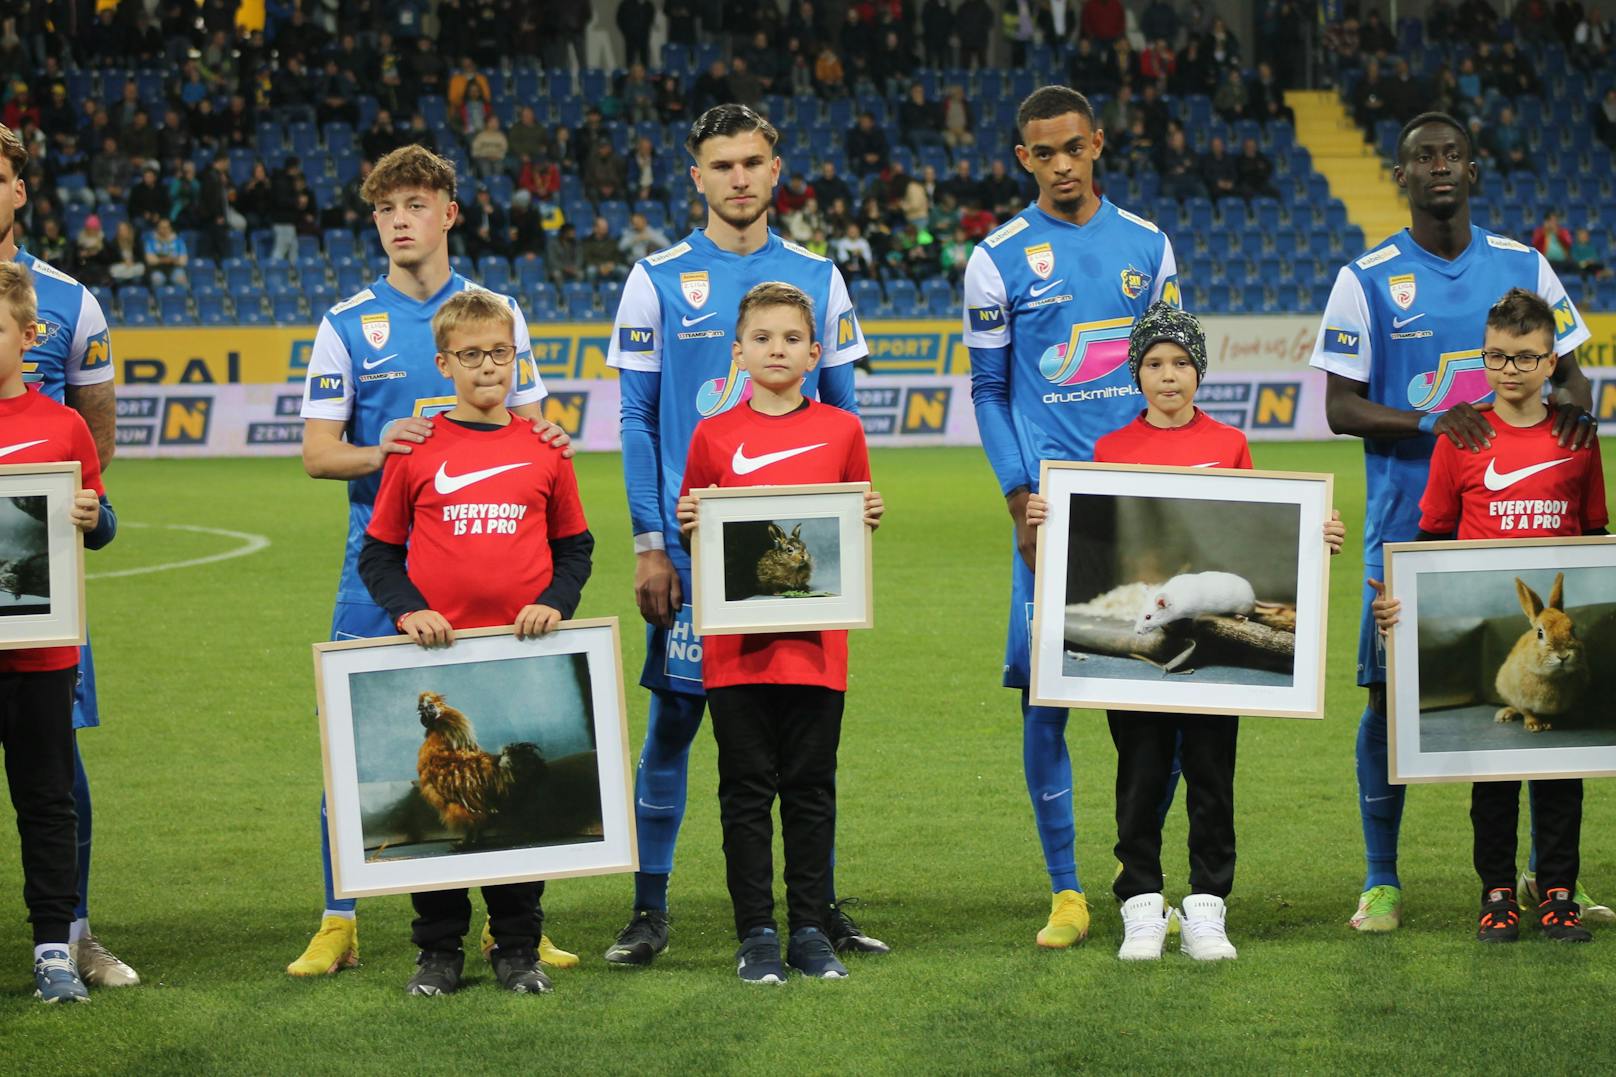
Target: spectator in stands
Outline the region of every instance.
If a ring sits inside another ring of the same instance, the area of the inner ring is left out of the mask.
[[[974,146],[976,142],[973,114],[962,86],[952,85],[947,88],[940,107],[941,133],[943,141],[951,152]]]
[[[909,86],[906,99],[899,108],[899,125],[906,143],[917,152],[923,147],[936,147],[944,144],[942,111],[936,103],[927,100],[924,88],[918,81]]]
[[[1139,66],[1139,59],[1127,37],[1122,37],[1111,43],[1107,62],[1112,72],[1111,85],[1118,86],[1142,81]]]
[[[1605,258],[1594,244],[1588,228],[1580,226],[1576,231],[1571,250],[1571,260],[1577,271],[1586,279],[1609,278],[1612,274],[1605,264]]]
[[[466,55],[461,57],[458,67],[448,80],[446,95],[447,104],[451,108],[458,108],[466,100],[470,86],[476,85],[481,89],[483,101],[492,100],[492,88],[485,74],[479,71],[473,57]]]
[[[1544,257],[1556,273],[1564,275],[1577,269],[1572,256],[1573,240],[1569,231],[1563,224],[1557,211],[1551,209],[1545,213],[1541,223],[1532,233],[1532,244]]]
[[[578,174],[579,170],[571,129],[559,125],[554,131],[554,143],[550,153],[550,160],[565,174]]]
[[[120,204],[125,200],[131,169],[131,162],[121,151],[116,138],[110,135],[103,140],[100,153],[91,162],[89,177],[90,184],[95,190],[98,204]]]
[[[636,140],[633,150],[627,162],[627,186],[631,199],[638,201],[656,200],[661,201],[666,198],[666,189],[663,184],[664,176],[650,138],[642,136]]]
[[[1240,45],[1236,36],[1221,17],[1214,17],[1207,36],[1206,47],[1208,57],[1216,69],[1240,67],[1241,58]]]
[[[1192,95],[1210,95],[1214,87],[1215,73],[1214,67],[1199,37],[1191,37],[1177,57],[1175,70],[1168,83],[1170,93],[1177,97]]]
[[[49,217],[42,222],[37,233],[30,237],[30,246],[34,255],[56,267],[69,272],[73,271],[72,249],[62,229],[61,221],[54,217]]]
[[[157,159],[164,169],[172,173],[177,169],[182,161],[189,160],[193,155],[195,144],[178,110],[171,107],[165,111],[163,124],[157,133]]]
[[[77,117],[72,103],[68,101],[66,86],[60,82],[52,83],[47,99],[40,109],[39,127],[54,141],[58,142],[68,136],[77,134]]]
[[[838,174],[836,162],[825,158],[821,163],[819,176],[814,183],[815,194],[822,204],[828,206],[839,200],[850,206],[854,203],[853,189]]]
[[[185,240],[175,232],[171,221],[164,217],[157,222],[155,229],[147,232],[144,245],[144,257],[149,281],[153,287],[160,287],[169,282],[184,288],[188,286],[186,267],[189,260]]]
[[[1589,8],[1577,22],[1572,32],[1570,55],[1573,65],[1585,71],[1601,67],[1608,63],[1612,29],[1602,18],[1598,9]]]
[[[1394,34],[1385,24],[1379,11],[1372,8],[1364,17],[1358,29],[1358,38],[1360,47],[1364,53],[1381,58],[1397,52],[1397,42]]]
[[[1127,14],[1120,0],[1085,0],[1081,13],[1081,31],[1083,39],[1091,39],[1101,46],[1106,46],[1115,41],[1123,38],[1126,28]]]
[[[783,230],[793,241],[805,245],[810,241],[815,233],[821,233],[827,228],[827,221],[819,206],[817,199],[810,197],[792,212],[782,215],[780,222]]]
[[[538,160],[547,155],[550,144],[548,127],[540,123],[532,106],[524,105],[519,111],[517,120],[506,132],[510,154],[519,163],[525,160]]]
[[[1008,173],[1005,163],[1001,157],[995,157],[989,167],[989,173],[982,181],[979,191],[983,204],[998,218],[1004,218],[1019,212],[1025,207],[1026,201],[1021,183]]]
[[[1159,83],[1165,83],[1172,75],[1176,69],[1176,55],[1168,40],[1164,38],[1152,39],[1151,45],[1140,55],[1139,66],[1140,74],[1145,79]]]
[[[596,145],[602,141],[610,141],[610,133],[605,126],[601,110],[592,105],[586,109],[583,123],[572,131],[572,150],[580,167],[584,166],[593,155]]]
[[[941,247],[938,264],[941,271],[952,285],[958,286],[963,279],[965,267],[970,257],[971,249],[966,233],[962,227],[956,227]]]
[[[1525,135],[1516,122],[1513,108],[1506,104],[1499,112],[1497,119],[1486,131],[1483,146],[1485,151],[1504,167],[1510,156],[1510,151],[1525,144]]]
[[[74,243],[73,272],[81,282],[88,286],[106,285],[110,280],[107,270],[107,238],[103,230],[101,219],[97,214],[90,214],[85,220]]]
[[[890,150],[885,133],[877,127],[873,113],[866,111],[860,113],[856,123],[846,134],[845,143],[846,156],[854,171],[861,176],[867,176],[884,171],[889,163]]]
[[[470,143],[470,154],[479,175],[486,178],[505,173],[509,154],[509,140],[505,132],[501,130],[498,116],[491,111],[484,117],[483,126]]]
[[[357,231],[373,223],[372,205],[362,197],[363,184],[374,167],[371,161],[361,158],[356,176],[343,186],[337,198],[325,208],[323,217],[326,227]]]
[[[230,99],[225,110],[214,122],[217,137],[223,143],[231,147],[244,148],[252,146],[254,139],[254,114],[245,96],[236,93]],[[203,104],[211,106],[211,99],[205,99]]]
[[[872,266],[872,273],[877,276],[881,275],[893,238],[892,230],[887,221],[885,212],[879,201],[874,198],[868,198],[863,203],[857,223],[873,251]]]
[[[232,227],[231,214],[236,212],[232,204],[236,196],[229,175],[229,158],[220,152],[215,157],[202,182],[202,191],[199,209],[206,246],[206,256],[219,261],[230,254],[229,234]]]
[[[1182,202],[1188,198],[1204,196],[1206,192],[1197,170],[1198,160],[1187,144],[1184,131],[1181,125],[1174,123],[1169,125],[1166,143],[1162,148],[1157,168],[1161,178],[1161,193]]]
[[[1272,184],[1273,164],[1260,150],[1256,139],[1248,137],[1242,141],[1241,153],[1236,162],[1237,170],[1237,192],[1248,200],[1257,197],[1279,197]]]
[[[1249,107],[1249,98],[1243,77],[1238,68],[1231,68],[1213,95],[1213,107],[1220,117],[1231,123],[1243,116]]]
[[[748,105],[755,108],[760,104],[764,90],[762,82],[750,68],[745,56],[738,55],[732,58],[728,80],[728,94],[725,100]]]
[[[39,126],[41,122],[41,110],[33,100],[27,82],[19,80],[11,83],[11,92],[3,110],[3,123],[13,131],[18,131],[26,125]]]
[[[1091,39],[1085,36],[1079,39],[1067,61],[1068,77],[1071,85],[1090,95],[1109,94],[1117,92],[1117,84],[1114,69],[1106,62],[1108,53],[1097,49]]]
[[[926,65],[938,69],[954,67],[952,42],[955,28],[955,15],[948,0],[926,0],[919,12]]]
[[[483,129],[484,119],[493,112],[480,83],[474,82],[467,86],[465,97],[454,113],[457,129],[463,137],[470,138]]]
[[[1366,62],[1363,76],[1353,93],[1353,116],[1358,125],[1368,131],[1373,132],[1379,120],[1395,118],[1389,94],[1390,88],[1389,81],[1382,77],[1380,62],[1372,57]]]
[[[1395,67],[1395,76],[1386,91],[1389,115],[1400,124],[1428,107],[1428,91],[1421,80],[1415,77],[1406,58],[1398,58]]]
[[[518,260],[528,260],[541,258],[547,245],[541,212],[534,206],[532,195],[527,191],[519,189],[512,193],[510,210],[507,215],[507,237],[506,242],[512,258]]]
[[[922,230],[915,221],[909,220],[895,233],[887,257],[888,263],[896,273],[917,281],[936,275],[938,268],[938,245],[932,233]],[[913,312],[903,312],[906,317]]]
[[[973,242],[979,242],[994,230],[997,224],[996,216],[979,201],[966,204],[960,215],[960,225],[965,231],[968,239]]]
[[[239,190],[236,200],[236,208],[246,218],[248,230],[253,230],[270,227],[275,202],[273,185],[265,163],[261,160],[255,160],[248,181]]]
[[[297,252],[296,231],[298,216],[298,194],[306,188],[306,178],[303,174],[300,157],[289,155],[281,168],[274,173],[271,179],[272,201],[270,217],[274,240],[270,256],[272,260],[293,261]]]
[[[489,256],[508,257],[509,223],[505,210],[495,203],[488,187],[480,187],[463,214],[462,238],[466,254],[474,260]]]
[[[893,186],[899,193],[896,200],[897,211],[905,221],[918,227],[922,227],[928,222],[931,209],[931,201],[923,184],[916,177],[904,175],[900,162],[894,162],[892,168],[894,173]]]
[[[1145,123],[1143,113],[1136,109],[1121,146],[1124,171],[1131,176],[1138,176],[1146,172],[1154,171],[1158,152],[1157,141]],[[1108,141],[1106,148],[1109,156],[1114,151]]]
[[[126,220],[119,222],[109,252],[108,273],[113,282],[119,286],[143,282],[146,272],[146,264],[133,226]]]
[[[169,211],[169,203],[166,189],[159,182],[159,171],[154,163],[143,168],[140,180],[130,192],[127,203],[128,215],[140,229],[149,229],[160,219],[166,219]]]
[[[197,204],[200,198],[200,184],[194,160],[186,159],[180,165],[179,173],[171,178],[167,185],[167,192],[169,209],[168,216],[180,229],[197,227]]]
[[[815,188],[807,183],[802,173],[793,173],[785,185],[777,189],[775,199],[775,211],[782,216],[797,211],[810,199],[816,196]]]
[[[848,222],[830,246],[830,256],[847,280],[874,279],[875,256],[869,241],[863,235],[858,222]]]
[[[1527,57],[1519,53],[1516,43],[1512,38],[1505,38],[1500,47],[1500,53],[1495,68],[1500,89],[1506,96],[1514,97],[1539,95],[1542,89],[1540,81]]]
[[[580,244],[580,254],[586,277],[590,280],[611,282],[625,280],[627,273],[617,240],[611,236],[609,223],[604,216],[596,216],[590,235]]]
[[[323,73],[319,79],[319,104],[317,110],[317,119],[322,124],[341,122],[351,125],[357,122],[358,114],[357,99],[361,91],[355,73],[342,67],[337,58],[333,55],[325,61]]]
[[[960,49],[960,62],[962,66],[973,69],[985,67],[987,62],[987,47],[990,41],[993,28],[993,13],[986,0],[962,0],[955,13],[955,27]]]
[[[582,169],[581,178],[585,194],[593,201],[623,199],[627,186],[627,171],[625,159],[613,149],[610,139],[602,139],[594,144],[594,152]]]
[[[616,13],[616,24],[625,41],[625,66],[650,63],[650,37],[655,18],[655,9],[649,0],[621,0]]]
[[[1258,63],[1255,78],[1247,84],[1248,103],[1246,113],[1247,117],[1264,124],[1277,120],[1294,123],[1294,111],[1284,103],[1284,87],[1276,77],[1273,67],[1267,62]]]
[[[428,37],[422,36],[416,39],[414,51],[409,53],[405,67],[409,83],[415,91],[414,96],[433,95],[443,95],[447,87],[448,69],[447,61],[438,53],[434,42]]]
[[[625,119],[631,123],[660,122],[656,88],[648,79],[645,67],[635,63],[622,78],[617,91]]]
[[[663,124],[673,124],[685,122],[688,116],[688,104],[680,86],[678,78],[673,75],[664,75],[658,85],[657,108]]]
[[[820,47],[814,66],[814,80],[816,92],[819,96],[829,99],[844,97],[848,92],[844,67],[840,58],[829,42],[823,42]]]
[[[1239,194],[1239,170],[1234,158],[1227,153],[1223,139],[1215,134],[1210,140],[1208,152],[1201,156],[1199,164],[1200,174],[1210,196],[1215,199]]]
[[[703,74],[697,77],[692,87],[693,106],[697,114],[729,99],[730,89],[728,67],[722,59],[714,59]]]
[[[622,236],[619,245],[627,263],[631,265],[648,255],[671,245],[669,238],[662,230],[652,227],[644,213],[634,212],[630,218],[629,227]]]
[[[954,170],[947,179],[938,184],[941,192],[952,196],[959,205],[968,205],[977,200],[980,192],[980,185],[973,174],[973,165],[969,157],[962,155],[954,162]]]
[[[145,163],[149,161],[154,162],[158,160],[158,144],[157,131],[151,124],[149,114],[143,110],[136,113],[133,122],[120,133],[120,146],[126,156],[133,162]]]
[[[1606,90],[1602,101],[1592,110],[1595,135],[1609,148],[1616,149],[1616,86]]]

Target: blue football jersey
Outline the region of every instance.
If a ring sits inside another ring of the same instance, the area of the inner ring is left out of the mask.
[[[822,353],[819,366],[805,378],[804,394],[817,397],[820,370],[853,362],[868,353],[843,277],[832,262],[770,232],[765,246],[744,256],[720,249],[699,229],[678,243],[637,262],[624,287],[609,347],[608,364],[619,369],[658,373],[657,436],[662,527],[670,555],[682,560],[676,509],[688,450],[697,422],[732,408],[750,396],[750,378],[731,358],[739,302],[753,286],[766,281],[783,281],[801,288],[813,301]]]
[[[453,274],[441,290],[423,302],[404,295],[381,278],[366,289],[331,308],[321,321],[309,359],[301,417],[345,422],[347,441],[357,445],[378,445],[388,425],[401,418],[434,416],[455,406],[453,382],[439,373],[435,363],[436,350],[430,320],[446,300],[460,291],[481,287],[459,274]],[[337,601],[371,603],[371,596],[357,575],[357,557],[381,478],[381,471],[348,483],[351,522]],[[546,394],[533,359],[528,327],[514,299],[503,297],[515,314],[516,371],[507,405],[512,407],[538,402]]]
[[[66,386],[95,384],[111,380],[114,375],[107,321],[97,299],[76,279],[20,249],[14,261],[31,271],[37,299],[37,344],[24,355],[23,374],[25,382],[38,384],[41,392],[54,401],[64,402]]]
[[[1051,216],[1033,204],[989,235],[972,251],[964,282],[964,340],[973,353],[973,394],[980,408],[1002,408],[996,397],[1001,376],[1009,412],[1006,436],[1013,430],[1014,447],[988,444],[997,437],[994,422],[983,423],[984,442],[1006,492],[1023,482],[1036,490],[1041,460],[1091,460],[1096,440],[1133,420],[1144,400],[1130,375],[1127,359],[1128,339],[1134,320],[1158,299],[1180,305],[1176,263],[1169,239],[1156,225],[1103,199],[1094,217],[1081,227]],[[989,369],[987,360],[1006,349],[1002,369]]]
[[[1588,329],[1547,260],[1531,247],[1472,226],[1470,243],[1460,256],[1449,263],[1421,248],[1405,228],[1338,271],[1310,362],[1313,366],[1367,385],[1367,399],[1396,409],[1438,413],[1461,403],[1480,403],[1491,396],[1480,357],[1488,309],[1510,289],[1518,287],[1538,294],[1555,310],[1557,354],[1566,355],[1590,337]],[[1427,481],[1434,437],[1422,436],[1403,439],[1364,439],[1367,485],[1365,539],[1365,562],[1380,567],[1383,542],[1413,540],[1419,532],[1419,502]]]

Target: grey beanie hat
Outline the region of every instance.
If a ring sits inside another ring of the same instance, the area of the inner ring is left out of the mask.
[[[1156,302],[1135,322],[1129,337],[1128,355],[1130,374],[1137,385],[1140,366],[1146,352],[1155,344],[1162,341],[1171,341],[1185,350],[1196,367],[1199,381],[1204,381],[1208,363],[1204,331],[1198,319],[1193,315],[1166,302]]]

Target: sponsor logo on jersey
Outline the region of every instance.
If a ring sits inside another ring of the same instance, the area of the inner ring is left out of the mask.
[[[748,374],[732,359],[729,371],[725,377],[712,379],[702,384],[698,391],[696,401],[698,411],[704,419],[726,411],[750,396],[751,382]]]
[[[1326,327],[1323,352],[1355,359],[1359,353],[1360,332],[1332,327]]]
[[[1152,222],[1125,209],[1117,206],[1117,212],[1120,217],[1153,232],[1159,232],[1160,230],[1158,226]]]
[[[660,252],[645,257],[646,264],[654,266],[669,261],[689,252],[691,248],[688,241],[681,241],[679,244]]]
[[[854,344],[858,339],[859,335],[856,317],[852,309],[842,313],[838,319],[836,335],[836,350],[840,351]]]
[[[680,273],[680,289],[687,302],[695,309],[701,308],[709,297],[711,290],[708,271],[696,271]]]
[[[373,348],[380,350],[387,342],[390,337],[390,323],[388,314],[384,313],[361,315],[361,332],[365,339]]]
[[[1029,223],[1025,217],[1018,216],[988,235],[982,242],[990,248],[995,248],[1013,236],[1029,227]]]
[[[990,307],[973,307],[968,309],[971,330],[984,332],[1003,328],[1005,324],[1003,310],[999,305]]]
[[[1444,411],[1460,403],[1477,403],[1491,394],[1492,388],[1487,384],[1480,349],[1469,349],[1441,354],[1435,371],[1415,376],[1408,384],[1407,397],[1410,406],[1421,411],[1434,412]]]
[[[1174,307],[1182,309],[1182,300],[1180,288],[1176,276],[1168,278],[1164,283],[1160,300]]]
[[[312,375],[309,380],[309,397],[310,401],[339,400],[345,396],[345,380],[343,375],[339,373]]]
[[[1578,324],[1577,315],[1569,296],[1564,296],[1552,307],[1555,320],[1555,331],[1557,340],[1561,340],[1576,330]]]
[[[1050,243],[1043,243],[1024,248],[1024,252],[1028,265],[1035,274],[1046,281],[1052,273],[1055,266],[1055,257]]]
[[[1150,285],[1152,278],[1131,265],[1121,271],[1120,278],[1122,292],[1130,300],[1138,298]]]
[[[1417,286],[1414,274],[1393,275],[1388,280],[1388,291],[1393,302],[1403,310],[1408,310],[1414,303],[1417,292]]]
[[[105,329],[90,337],[87,343],[84,357],[81,366],[81,371],[93,371],[109,366],[111,361],[111,352],[109,338],[109,331]]]
[[[54,336],[62,331],[62,326],[58,323],[40,318],[36,323],[36,338],[35,347],[42,346]]]
[[[1034,298],[1042,297],[1052,289],[1057,287],[1065,282],[1064,277],[1057,280],[1043,284],[1029,287],[1029,295]]]
[[[1355,264],[1361,269],[1367,270],[1399,256],[1400,251],[1396,244],[1390,244],[1380,250],[1367,254],[1356,260]]]
[[[538,371],[536,363],[531,353],[518,357],[517,364],[517,387],[518,391],[530,389],[537,385],[538,379]]]
[[[1068,341],[1047,349],[1040,358],[1039,369],[1047,381],[1059,385],[1072,385],[1092,382],[1104,378],[1126,363],[1128,356],[1128,338],[1134,319],[1129,317],[1074,324]]]
[[[654,330],[650,327],[620,327],[618,345],[621,352],[649,352],[654,350]]]
[[[1488,234],[1487,239],[1488,244],[1495,248],[1520,252],[1529,252],[1530,248],[1516,240],[1501,236]]]

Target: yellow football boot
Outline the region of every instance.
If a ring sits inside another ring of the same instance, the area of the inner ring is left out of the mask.
[[[576,967],[579,963],[579,955],[557,948],[547,935],[541,935],[538,952],[540,962],[556,968],[566,969]],[[480,941],[480,948],[484,957],[488,958],[496,945],[491,932],[491,922],[485,919]]]
[[[1037,942],[1040,947],[1057,949],[1070,947],[1084,940],[1089,932],[1090,914],[1086,897],[1080,892],[1068,889],[1052,895],[1052,910],[1047,923],[1037,934]]]
[[[359,964],[356,919],[329,915],[323,917],[320,929],[313,937],[304,952],[285,971],[294,976],[314,976],[334,974],[343,969],[355,967]]]

